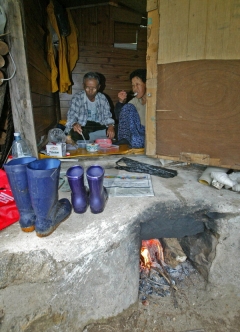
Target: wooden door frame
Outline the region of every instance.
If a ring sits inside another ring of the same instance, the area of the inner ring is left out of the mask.
[[[146,84],[147,90],[146,116],[146,138],[145,151],[146,155],[154,157],[156,156],[156,112],[157,90],[157,75],[158,73],[157,66],[158,49],[159,27],[158,0],[147,0],[148,24],[148,35],[147,39],[148,43],[146,60],[147,72],[147,80]]]
[[[14,128],[15,132],[20,132],[22,136],[26,141],[32,152],[33,156],[37,157],[38,155],[34,122],[30,87],[26,56],[26,50],[24,30],[22,1],[13,0],[2,0],[2,5],[7,17],[7,22],[5,31],[7,32],[6,39],[13,59],[16,67],[16,72],[14,76],[9,82],[9,86],[11,103],[13,116]],[[9,56],[8,75],[10,77],[14,71],[14,66]]]

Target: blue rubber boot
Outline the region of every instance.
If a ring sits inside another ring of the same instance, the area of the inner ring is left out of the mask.
[[[36,216],[33,209],[29,192],[27,176],[27,172],[26,168],[28,163],[37,160],[33,157],[25,157],[21,158],[14,159],[10,161],[6,164],[4,164],[4,169],[6,172],[11,189],[18,209],[20,214],[20,218],[19,223],[22,231],[26,232],[30,232],[34,231],[35,227],[35,222]]]
[[[97,165],[93,165],[88,168],[86,173],[89,186],[89,200],[90,208],[91,212],[95,214],[103,212],[108,196],[106,188],[103,185],[104,175],[105,171],[104,170],[101,166]]]
[[[78,165],[69,168],[66,173],[71,190],[72,191],[71,196],[71,200],[73,208],[75,213],[79,213],[80,214],[86,212],[88,205],[88,193],[84,185],[84,171],[82,167]]]
[[[62,222],[70,216],[72,208],[71,204],[68,199],[64,198],[58,201],[58,186],[61,162],[57,159],[48,159],[36,160],[27,165],[27,173],[29,189],[32,205],[36,215],[36,219],[35,228],[37,236],[42,237],[50,235],[59,225]]]

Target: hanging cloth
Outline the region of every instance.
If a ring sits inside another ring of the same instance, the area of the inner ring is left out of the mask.
[[[58,85],[57,81],[58,73],[58,69],[56,65],[55,58],[55,54],[52,37],[51,30],[52,28],[50,22],[48,22],[48,27],[49,33],[47,36],[47,60],[49,65],[51,69],[51,79],[52,91],[53,93],[57,91],[58,91]]]
[[[58,27],[56,18],[54,12],[54,6],[52,1],[51,0],[49,4],[47,7],[47,11],[50,22],[58,37],[59,42],[58,53],[59,63],[58,67],[59,71],[59,90],[61,93],[68,92],[69,88],[72,84],[70,77],[67,59],[67,46],[66,39],[65,37],[60,35]],[[55,83],[57,84],[57,82],[52,81],[52,87],[55,87]]]
[[[68,18],[71,32],[66,38],[67,39],[68,53],[68,63],[70,71],[71,73],[75,66],[79,56],[78,49],[78,39],[77,41],[78,36],[78,32],[72,17],[70,9],[67,9]],[[72,94],[72,87],[70,86],[68,90],[68,93]]]

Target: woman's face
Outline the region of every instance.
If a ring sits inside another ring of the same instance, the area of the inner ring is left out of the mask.
[[[138,95],[134,96],[139,99],[143,97],[146,93],[146,85],[139,77],[136,77],[132,78],[132,91]]]

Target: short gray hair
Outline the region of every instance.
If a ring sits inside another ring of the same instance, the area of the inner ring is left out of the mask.
[[[84,84],[86,80],[91,79],[95,79],[98,83],[99,85],[100,83],[100,79],[99,75],[95,72],[89,72],[85,74],[83,78],[83,84]]]

